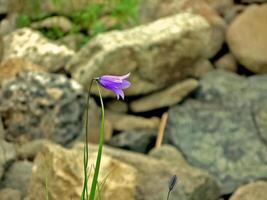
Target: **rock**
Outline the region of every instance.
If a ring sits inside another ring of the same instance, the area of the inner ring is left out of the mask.
[[[4,37],[4,43],[5,49],[3,59],[5,61],[12,58],[23,58],[35,64],[46,67],[49,71],[53,72],[57,71],[65,66],[74,54],[74,51],[69,49],[65,46],[56,44],[50,41],[43,36],[39,33],[28,28],[22,28],[24,29],[19,29]]]
[[[42,73],[27,72],[29,73],[24,73],[17,78],[4,85],[0,94],[0,115],[2,116],[3,122],[6,128],[6,139],[17,142],[22,143],[33,140],[43,138],[48,138],[61,144],[66,145],[70,143],[81,134],[83,124],[82,120],[85,106],[85,97],[81,86],[77,82],[62,75]]]
[[[47,72],[47,69],[43,67],[36,65],[22,58],[15,58],[6,61],[0,65],[0,87],[6,82],[17,77],[18,75],[23,73],[24,72],[32,71],[35,72]]]
[[[128,111],[128,105],[123,101],[112,100],[112,101],[107,103],[107,109],[114,112],[125,113]]]
[[[23,159],[34,160],[35,157],[38,153],[43,147],[44,143],[48,142],[48,140],[42,139],[36,139],[38,140],[31,141],[21,145],[16,145],[16,149],[17,155],[18,158]]]
[[[224,71],[215,71],[207,74],[201,81],[199,89],[196,93],[196,100],[186,101],[182,105],[174,107],[169,111],[169,120],[167,125],[165,138],[181,150],[191,165],[208,170],[216,177],[221,188],[222,194],[227,194],[231,193],[240,186],[247,182],[267,177],[267,169],[266,165],[267,155],[267,128],[266,124],[267,102],[266,98],[267,86],[267,76],[257,76],[246,79],[242,77],[232,73]]]
[[[193,77],[200,78],[210,71],[214,69],[214,67],[212,63],[207,59],[200,59],[196,61],[193,66],[192,71],[192,73],[191,71]]]
[[[10,13],[8,16],[0,21],[0,35],[3,36],[7,35],[16,30],[17,26],[17,19],[18,15],[15,13]]]
[[[255,3],[266,3],[267,1],[265,0],[242,0],[239,2],[244,3],[250,3],[248,4]]]
[[[215,62],[215,67],[219,69],[222,69],[234,72],[236,72],[238,67],[237,64],[236,60],[232,54],[231,53],[227,53],[229,54],[226,54],[220,58]]]
[[[178,176],[180,181],[178,186],[172,191],[172,199],[189,200],[200,196],[207,200],[213,200],[218,198],[219,192],[217,185],[213,177],[202,170],[184,167],[178,167],[166,161],[157,159],[144,155],[105,147],[102,157],[102,161],[100,175],[100,181],[108,174],[110,174],[105,184],[105,188],[102,194],[104,199],[132,200],[139,199],[148,200],[153,199],[158,200],[166,198],[168,190],[168,182],[170,177],[174,174]],[[75,148],[68,150],[56,145],[48,144],[44,148],[40,153],[35,160],[33,169],[33,175],[29,187],[28,200],[36,199],[36,196],[45,196],[44,186],[46,177],[48,181],[48,189],[50,199],[78,199],[81,193],[83,180],[83,144],[78,144]],[[89,163],[94,163],[96,148],[90,145],[90,152]]]
[[[111,74],[118,75],[132,72],[130,80],[134,86],[126,89],[126,95],[135,95],[144,94],[161,89],[180,80],[183,80],[190,75],[192,70],[190,69],[197,59],[204,58],[211,58],[216,52],[213,45],[214,41],[212,28],[205,19],[197,15],[187,13],[183,13],[174,16],[158,20],[149,24],[136,27],[132,29],[121,31],[113,31],[99,35],[94,38],[86,45],[72,58],[71,62],[67,65],[66,70],[71,73],[72,77],[84,85],[88,85],[91,78],[106,74]],[[92,90],[98,94],[96,89]]]
[[[5,135],[5,131],[3,125],[2,119],[0,115],[0,141],[4,139]]]
[[[77,34],[69,34],[65,36],[64,36],[58,40],[58,41],[64,45],[65,45],[69,48],[75,51],[78,51],[84,43],[85,37],[84,35],[80,33],[75,33]]]
[[[7,142],[3,140],[0,140],[0,180],[4,173],[4,170],[10,166],[15,160],[16,158],[16,153],[13,144]]]
[[[156,0],[147,0],[142,2],[140,8],[140,21],[143,23],[147,23],[167,16],[174,15],[178,13],[191,12],[195,14],[200,15],[206,19],[209,23],[211,27],[212,31],[211,36],[215,42],[209,45],[214,56],[218,52],[222,45],[224,39],[224,35],[226,27],[226,25],[222,18],[218,15],[217,11],[213,8],[204,0],[170,0],[166,1]],[[223,1],[220,2],[223,3]]]
[[[244,11],[247,7],[247,6],[240,4],[235,4],[235,5],[230,7],[230,8],[224,10],[224,13],[223,11],[222,15],[227,24],[231,24],[238,15]]]
[[[113,136],[109,142],[108,143],[110,146],[119,148],[132,151],[143,153],[147,153],[151,148],[151,147],[155,146],[155,144],[157,132],[156,130],[145,130],[141,131],[133,131],[123,132],[117,135]]]
[[[168,145],[164,145],[159,148],[154,148],[149,152],[149,156],[150,156],[157,159],[162,160],[163,160],[170,163],[175,166],[180,167],[182,166],[189,167],[191,166],[189,165],[184,157],[181,152],[178,151],[174,146]]]
[[[204,0],[205,2],[213,8],[217,10],[220,14],[220,10],[221,11],[226,8],[228,8],[234,5],[234,0]]]
[[[267,186],[267,182],[261,181],[256,181],[258,182],[253,182],[239,188],[238,189],[231,197],[230,200],[266,200],[266,194]]]
[[[198,84],[197,80],[193,79],[189,79],[182,82],[177,83],[172,86],[169,87],[160,92],[155,93],[136,100],[131,103],[130,106],[131,110],[135,112],[143,112],[152,110],[164,107],[168,107],[176,104],[180,102],[181,101],[193,91],[198,85]]]
[[[179,179],[179,182],[177,186],[172,192],[172,199],[187,200],[196,198],[201,197],[206,200],[213,200],[218,198],[219,192],[217,185],[212,176],[201,170],[194,168],[180,165],[180,164],[175,165],[171,162],[164,160],[155,159],[155,158],[141,154],[116,149],[108,148],[106,147],[104,151],[107,155],[111,156],[115,159],[117,159],[130,165],[137,169],[138,172],[137,177],[138,183],[137,181],[136,188],[135,199],[152,200],[158,200],[166,198],[168,186],[169,178],[175,174],[176,174]],[[82,151],[82,145],[78,148]]]
[[[17,161],[5,172],[3,183],[2,182],[3,187],[15,189],[21,192],[22,197],[25,197],[27,193],[27,189],[32,172],[32,163],[28,161]]]
[[[20,191],[13,189],[9,188],[5,188],[0,190],[0,194],[1,200],[20,200],[22,199]]]
[[[29,26],[34,29],[51,28],[58,28],[65,33],[70,32],[72,29],[73,25],[71,21],[67,18],[63,16],[53,16],[44,19],[40,21],[34,22]]]
[[[159,125],[159,119],[156,117],[148,118],[137,116],[124,114],[112,112],[110,111],[106,111],[105,114],[106,119],[111,122],[112,126],[115,130],[122,131],[142,130],[147,129],[157,129]]]
[[[227,42],[229,46],[231,51],[238,61],[248,69],[255,73],[267,73],[267,59],[266,55],[267,49],[267,37],[266,39],[267,31],[266,23],[267,19],[267,4],[257,6],[256,5],[250,6],[241,14],[237,17],[235,19],[230,26],[227,33]],[[239,34],[243,32],[245,34]]]
[[[79,199],[82,191],[83,181],[83,149],[75,150],[68,150],[53,144],[47,144],[36,158],[34,162],[33,173],[28,190],[28,200],[35,200],[38,195],[40,197],[45,196],[44,184],[46,179],[48,184],[49,199]],[[135,190],[137,182],[137,170],[133,167],[125,163],[111,157],[103,154],[101,163],[100,176],[99,180],[102,181],[107,177],[102,195],[103,199],[134,200]],[[89,162],[89,166],[91,166],[95,163],[96,155],[90,151]],[[89,183],[91,183],[92,175],[90,177]]]
[[[10,0],[0,0],[0,14],[7,14],[9,9]]]

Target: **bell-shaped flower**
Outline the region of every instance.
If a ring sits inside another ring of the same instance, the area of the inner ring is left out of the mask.
[[[129,88],[131,84],[127,79],[129,78],[130,74],[129,72],[128,74],[121,76],[104,75],[98,78],[97,79],[97,80],[102,87],[115,93],[117,97],[118,100],[121,96],[121,98],[124,99],[124,94],[123,89]]]

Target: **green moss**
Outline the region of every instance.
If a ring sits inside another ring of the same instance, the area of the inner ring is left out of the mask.
[[[93,37],[100,33],[116,29],[121,29],[126,26],[132,26],[138,23],[138,14],[139,0],[110,0],[106,2],[101,4],[92,4],[84,9],[79,11],[76,11],[67,16],[73,23],[73,27],[70,33],[83,33],[85,38],[84,41],[86,43]],[[60,15],[60,13],[49,14],[44,14],[40,9],[40,1],[38,0],[34,3],[29,5],[33,6],[38,13],[32,17],[28,15],[22,14],[18,17],[17,23],[18,27],[25,27],[29,26],[33,22],[39,21],[47,17]],[[47,37],[50,39],[56,40],[61,38],[65,35],[62,30],[58,27],[54,27],[50,29],[37,29],[40,31]],[[108,25],[102,22],[102,17],[109,17],[113,19],[114,23]],[[53,4],[59,8],[64,6],[64,1],[60,0],[53,0]],[[29,1],[34,1],[32,0],[26,0]]]

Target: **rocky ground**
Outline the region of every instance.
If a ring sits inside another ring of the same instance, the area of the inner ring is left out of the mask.
[[[1,56],[0,73],[0,200],[26,200],[45,199],[45,186],[47,182],[50,199],[79,199],[83,182],[83,143],[85,139],[84,118],[87,89],[92,78],[106,74],[121,75],[130,72],[131,87],[125,91],[126,97],[125,101],[117,101],[112,93],[103,90],[106,113],[105,118],[105,131],[106,141],[99,179],[104,180],[108,177],[102,194],[104,199],[113,200],[165,200],[168,190],[168,181],[173,174],[177,175],[179,182],[171,194],[171,200],[267,200],[267,60],[267,2],[263,0],[141,0],[138,10],[139,19],[138,24],[124,26],[122,30],[107,31],[96,36],[79,48],[80,35],[66,34],[62,39],[50,40],[36,30],[41,27],[57,26],[67,33],[73,25],[67,16],[74,9],[80,9],[93,3],[101,3],[101,0],[77,0],[74,8],[71,0],[67,0],[65,6],[60,9],[48,0],[42,1],[42,12],[54,15],[32,23],[27,27],[19,28],[15,22],[19,12],[17,6],[25,5],[25,13],[35,15],[30,9],[30,0],[19,5],[18,0],[7,1],[0,2],[0,52]],[[100,120],[100,106],[97,91],[93,86],[89,110],[89,137],[90,149],[89,162],[93,165],[95,160]],[[163,141],[160,147],[155,147],[159,129],[165,128]],[[163,116],[168,116],[165,125]]]

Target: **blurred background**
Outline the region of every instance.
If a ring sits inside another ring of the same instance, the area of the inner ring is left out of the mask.
[[[83,147],[85,140],[85,122],[89,127],[89,160],[92,171],[96,156],[100,123],[100,103],[96,87],[92,88],[90,101],[88,122],[85,118],[87,92],[91,79],[104,75],[122,75],[132,72],[129,80],[132,84],[125,92],[126,96],[124,101],[118,101],[113,93],[102,89],[105,107],[105,145],[100,174],[100,181],[104,186],[98,199],[109,200],[162,200],[167,198],[169,179],[176,173],[178,181],[170,196],[170,200],[267,200],[267,18],[267,0],[0,0],[0,196],[0,200],[45,200],[47,191],[51,200],[80,199],[83,183]]]

